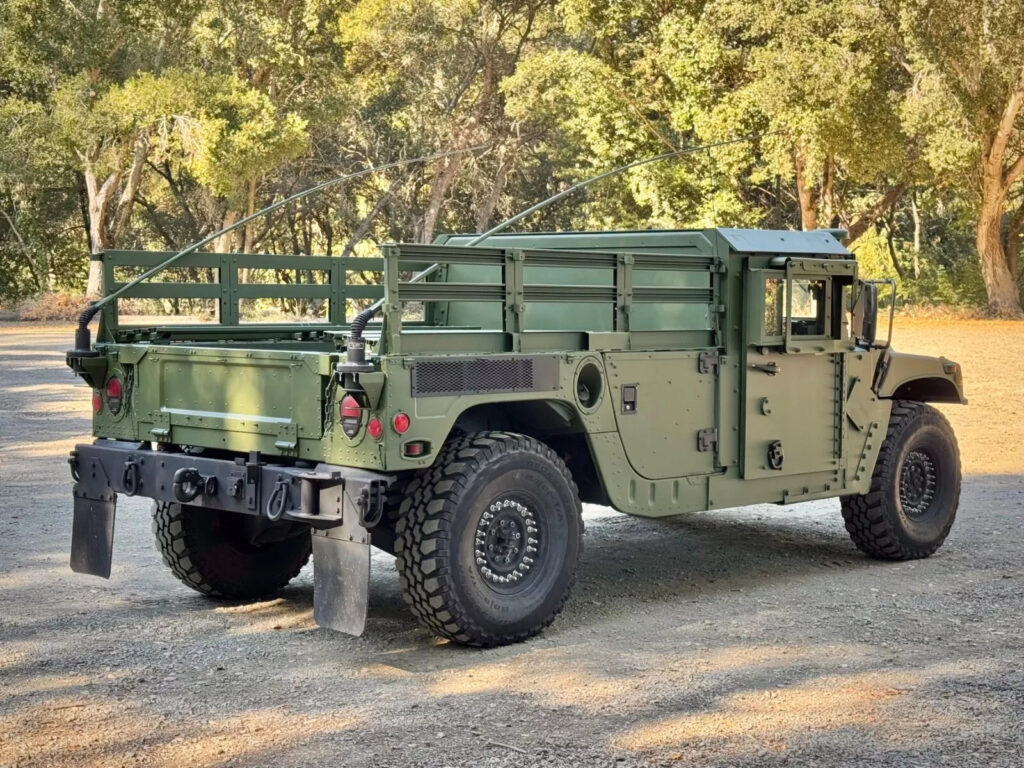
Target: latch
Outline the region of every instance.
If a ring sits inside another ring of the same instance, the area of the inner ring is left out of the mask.
[[[697,450],[700,452],[706,452],[717,451],[719,439],[718,428],[706,428],[698,431],[697,436]]]
[[[170,414],[163,411],[158,411],[151,414],[153,425],[149,432],[158,438],[166,436],[170,434]]]
[[[294,450],[297,445],[297,424],[291,423],[281,424],[278,429],[278,438],[275,442],[275,447],[284,450]]]
[[[720,354],[718,350],[704,350],[699,353],[698,358],[698,372],[702,374],[709,374],[713,373],[717,374],[720,366]]]
[[[255,511],[258,509],[260,494],[261,464],[259,452],[254,451],[249,453],[249,459],[245,466],[245,488],[246,506],[248,510]]]
[[[772,361],[772,362],[760,364],[751,364],[751,369],[760,371],[768,375],[773,376],[777,375],[781,369],[777,362]]]
[[[637,410],[637,396],[638,384],[622,385],[621,392],[621,414],[634,414]]]
[[[773,470],[782,470],[784,461],[783,445],[781,441],[777,440],[770,443],[767,453],[767,460],[769,468]]]

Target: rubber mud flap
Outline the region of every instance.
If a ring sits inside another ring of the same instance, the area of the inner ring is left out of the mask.
[[[116,498],[113,492],[109,492],[109,499],[93,499],[82,496],[76,487],[74,503],[70,567],[75,572],[109,578],[111,571]]]
[[[312,536],[314,569],[314,619],[318,625],[351,635],[360,636],[364,631],[368,609],[370,566],[370,550],[368,533],[358,525],[313,532]],[[351,541],[348,534],[353,534]]]

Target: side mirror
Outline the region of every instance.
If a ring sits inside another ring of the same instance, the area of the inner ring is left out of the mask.
[[[877,334],[878,288],[877,283],[862,283],[860,293],[852,311],[852,322],[851,333],[860,345],[869,347],[875,342]]]

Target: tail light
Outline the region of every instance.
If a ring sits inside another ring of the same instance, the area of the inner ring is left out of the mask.
[[[362,408],[358,400],[353,395],[349,394],[342,399],[340,406],[340,414],[343,433],[350,438],[354,438],[359,434],[362,418]]]
[[[98,390],[94,390],[92,399],[93,403],[93,407],[94,413],[99,414],[102,410],[103,404],[103,400],[102,396],[101,391],[97,389]]]
[[[395,431],[399,434],[404,434],[409,428],[411,423],[409,415],[399,411],[393,418],[392,424]]]
[[[117,415],[120,411],[122,406],[122,385],[119,379],[115,377],[108,380],[106,387],[106,396],[108,409],[113,415]]]
[[[374,439],[380,439],[383,434],[383,425],[379,418],[373,417],[368,421],[367,430],[370,436]]]

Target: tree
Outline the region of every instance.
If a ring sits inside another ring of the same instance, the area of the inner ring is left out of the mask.
[[[916,76],[914,98],[906,106],[907,120],[927,137],[926,155],[940,177],[959,185],[975,198],[977,215],[975,241],[991,312],[998,315],[1021,316],[1022,309],[1015,278],[1016,243],[1008,250],[1002,232],[1008,203],[1024,177],[1024,46],[1020,46],[1020,31],[1024,26],[1024,5],[1018,2],[992,2],[988,0],[907,0],[903,9],[902,28],[911,48],[910,64]],[[1018,210],[1010,219],[1010,230],[1015,236],[1022,228]]]

